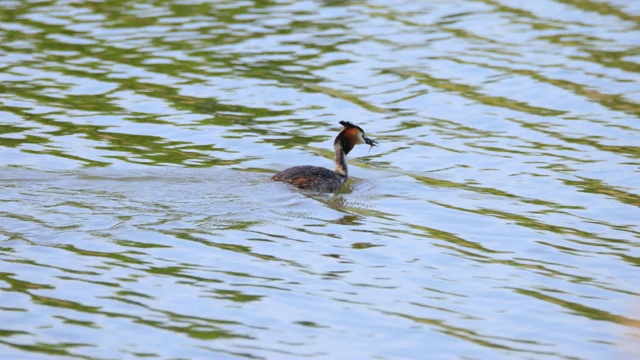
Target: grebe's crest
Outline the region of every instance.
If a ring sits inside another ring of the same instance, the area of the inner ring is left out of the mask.
[[[350,122],[346,121],[340,121],[340,124],[343,125],[343,128],[335,140],[334,145],[339,142],[345,154],[348,154],[353,148],[357,144],[368,144],[372,147],[378,144],[376,141],[367,137],[363,129],[356,125]]]

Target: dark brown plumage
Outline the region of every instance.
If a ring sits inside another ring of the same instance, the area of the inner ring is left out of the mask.
[[[315,166],[308,166],[296,166],[287,169],[274,175],[270,180],[277,181],[282,181],[293,185],[301,189],[305,189],[320,191],[334,191],[340,188],[347,181],[347,176],[339,174],[326,168]]]

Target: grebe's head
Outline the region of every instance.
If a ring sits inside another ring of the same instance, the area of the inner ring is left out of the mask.
[[[340,124],[343,125],[343,128],[336,138],[333,146],[340,144],[345,154],[348,154],[356,144],[367,144],[372,147],[377,145],[377,141],[367,137],[363,129],[356,125],[346,121],[340,121]]]

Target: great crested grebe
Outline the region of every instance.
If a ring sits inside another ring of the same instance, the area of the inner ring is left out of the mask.
[[[367,144],[372,147],[377,145],[377,141],[368,138],[362,128],[347,121],[339,121],[343,128],[334,140],[335,158],[335,169],[332,171],[326,168],[315,166],[297,166],[289,168],[274,175],[271,180],[289,183],[301,189],[317,191],[336,191],[344,185],[348,177],[348,169],[346,156],[353,148],[356,144]]]

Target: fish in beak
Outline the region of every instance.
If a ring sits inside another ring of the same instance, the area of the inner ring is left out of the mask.
[[[378,145],[378,142],[375,140],[363,135],[363,138],[366,144],[370,145],[370,149],[369,152],[371,151],[372,147]]]

